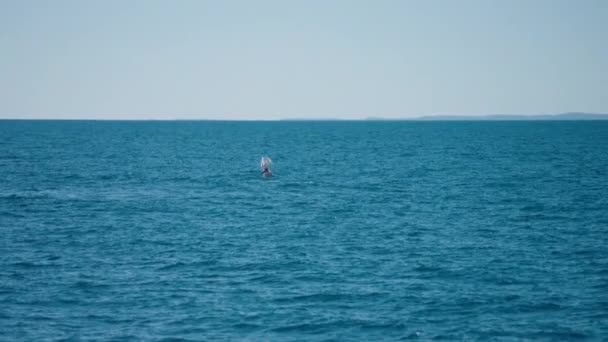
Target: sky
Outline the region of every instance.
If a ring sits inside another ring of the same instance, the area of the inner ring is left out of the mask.
[[[570,112],[608,113],[608,0],[491,0],[365,1],[349,0],[217,1],[95,0],[0,0],[0,118],[117,119],[238,119],[331,118],[354,119],[370,117],[401,118],[432,115],[543,114]]]

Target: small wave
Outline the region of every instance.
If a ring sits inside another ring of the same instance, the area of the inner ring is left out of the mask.
[[[519,312],[537,313],[542,312],[551,312],[558,311],[564,309],[563,306],[553,302],[542,302],[538,303],[534,303],[517,305],[516,307]]]
[[[113,174],[105,174],[97,177],[98,180],[106,181],[110,180],[114,180],[119,178],[119,175]]]
[[[107,284],[100,283],[96,283],[91,281],[79,280],[72,285],[73,288],[86,290],[95,289],[109,288],[110,286]]]
[[[437,266],[421,265],[419,265],[414,268],[414,271],[428,273],[434,272],[438,272],[442,271],[442,268]]]
[[[165,342],[196,342],[201,340],[195,339],[191,339],[180,337],[165,337],[161,339],[158,341]],[[135,337],[137,338],[133,338],[133,340],[138,340],[139,338]],[[127,338],[126,340],[131,340],[131,338]]]
[[[309,302],[323,302],[340,301],[347,300],[352,296],[345,294],[310,294],[306,295],[301,295],[290,297],[283,298],[276,301],[283,302],[302,302],[300,301]]]
[[[346,302],[350,301],[361,300],[365,298],[375,298],[384,295],[381,293],[373,292],[371,293],[356,294],[336,293],[323,293],[300,295],[279,298],[274,300],[278,302],[288,303],[291,302]]]
[[[270,331],[284,333],[296,332],[313,333],[323,333],[329,331],[333,331],[337,329],[352,328],[357,328],[363,330],[379,330],[383,331],[392,330],[403,330],[407,328],[400,322],[378,323],[370,321],[357,319],[338,319],[334,320],[321,322],[311,322],[296,324],[282,326],[270,329]]]
[[[214,260],[210,260],[208,261],[199,261],[190,263],[178,262],[160,267],[157,269],[160,271],[167,271],[185,268],[194,268],[214,265],[218,262]]]
[[[558,341],[583,340],[590,339],[588,338],[592,337],[582,332],[574,331],[569,329],[565,330],[562,329],[562,331],[557,330],[546,331],[542,331],[536,332],[526,336],[526,337],[535,340],[545,340],[543,339]]]
[[[13,218],[26,218],[27,216],[11,212],[4,211],[0,211],[0,217]]]
[[[8,193],[0,194],[0,199],[11,200],[22,200],[43,199],[51,197],[48,194],[40,192],[19,192],[17,193]]]
[[[233,328],[237,330],[241,330],[252,331],[259,330],[265,327],[263,325],[248,323],[240,322],[242,323],[237,323],[232,325]]]
[[[313,332],[317,331],[320,332],[327,329],[336,324],[337,323],[324,323],[320,324],[308,323],[300,323],[302,324],[287,325],[274,328],[270,329],[270,331],[283,333],[296,332]]]
[[[290,183],[281,183],[280,188],[287,189],[301,189],[306,187],[306,184],[293,182],[288,182]]]
[[[12,266],[14,266],[18,268],[27,269],[41,268],[49,265],[35,263],[24,261],[20,261],[22,262],[17,262],[12,264]]]

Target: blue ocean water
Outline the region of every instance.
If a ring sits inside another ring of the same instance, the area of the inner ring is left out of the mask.
[[[0,121],[0,340],[162,340],[307,341],[490,340],[608,340],[608,122],[183,122]],[[263,179],[257,167],[261,154],[274,159],[274,178]]]

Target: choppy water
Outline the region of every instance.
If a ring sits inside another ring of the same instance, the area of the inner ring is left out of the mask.
[[[0,340],[128,340],[349,341],[538,339],[553,340],[608,340],[608,122],[50,122],[0,121]],[[273,157],[275,178],[262,179],[256,166],[262,153]]]

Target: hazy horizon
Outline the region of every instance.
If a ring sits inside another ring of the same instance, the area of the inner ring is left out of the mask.
[[[608,96],[604,93],[608,78],[608,46],[604,42],[608,26],[608,1],[513,1],[504,3],[485,1],[432,1],[421,3],[410,1],[253,2],[237,1],[96,1],[28,1],[0,1],[0,42],[4,48],[0,61],[0,119],[209,120],[364,119],[368,118],[403,119],[432,116],[543,115],[575,112],[608,114]]]
[[[358,117],[341,118],[333,117],[317,117],[313,116],[307,117],[260,118],[184,118],[164,116],[152,117],[131,118],[127,117],[121,118],[107,116],[105,117],[73,117],[55,118],[51,117],[21,118],[12,117],[0,118],[0,120],[13,121],[25,120],[40,121],[59,121],[63,120],[68,121],[249,121],[253,122],[258,121],[364,121],[468,121],[472,120],[493,121],[569,121],[608,120],[608,113],[588,113],[574,112],[572,113],[540,114],[526,114],[522,115],[500,114],[478,115],[437,115],[402,117],[384,117],[380,116]]]

